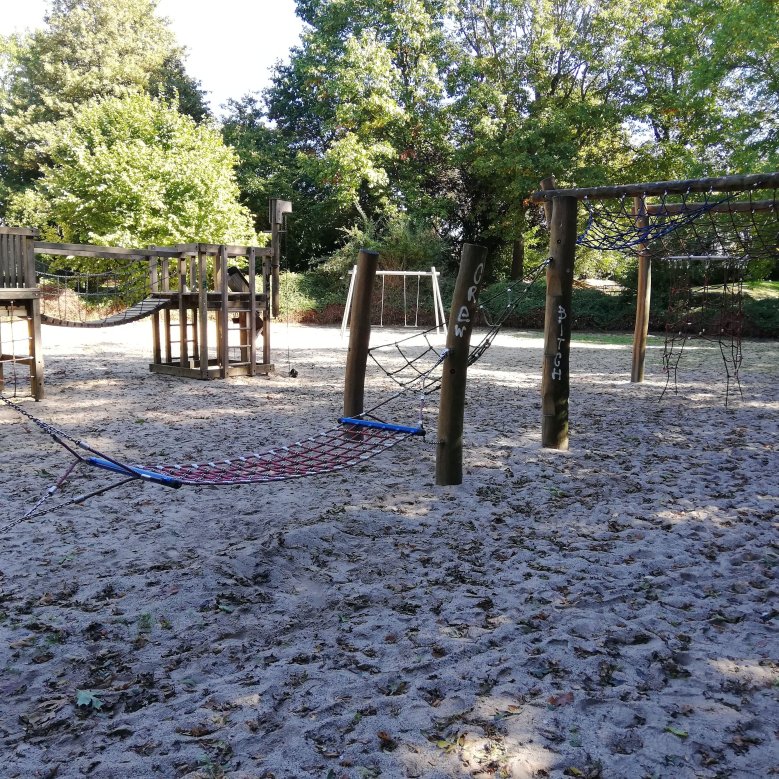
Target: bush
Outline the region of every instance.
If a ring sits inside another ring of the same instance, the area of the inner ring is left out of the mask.
[[[366,248],[381,252],[380,267],[387,270],[429,270],[431,266],[440,266],[449,252],[449,246],[434,230],[404,213],[400,213],[373,219],[360,210],[361,216],[360,222],[345,230],[345,241],[340,248],[321,263],[321,269],[328,272],[343,273],[352,267],[361,248]]]

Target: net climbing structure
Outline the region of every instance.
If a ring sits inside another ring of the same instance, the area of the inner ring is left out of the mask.
[[[392,343],[369,348],[367,361],[389,378],[394,389],[372,406],[350,416],[342,416],[332,428],[287,445],[225,458],[191,462],[131,464],[96,449],[86,442],[32,414],[16,400],[0,394],[0,401],[49,436],[73,457],[60,477],[23,516],[18,517],[2,529],[8,529],[18,522],[84,501],[125,484],[146,482],[173,488],[188,486],[221,486],[269,483],[322,475],[354,467],[408,440],[425,436],[423,414],[431,396],[440,390],[448,348],[441,345],[435,326]],[[513,293],[502,292],[498,298],[484,302],[483,307],[499,312],[492,316],[481,338],[468,352],[467,360],[470,365],[482,356],[521,301],[522,294],[544,271],[544,265],[537,267],[527,283],[519,283]],[[115,480],[54,504],[50,501],[79,466],[85,466],[88,474],[96,469],[114,474]],[[416,420],[404,424],[387,421],[388,417],[407,419],[416,415]]]
[[[677,373],[684,346],[690,338],[705,338],[718,343],[726,373],[726,401],[733,390],[740,391],[743,282],[756,263],[775,263],[779,257],[779,172],[669,181],[586,188],[559,189],[552,177],[530,199],[544,206],[550,230],[550,255],[553,259],[548,276],[547,317],[544,379],[544,414],[551,430],[547,446],[567,443],[568,349],[571,322],[570,287],[574,275],[576,247],[633,254],[637,259],[638,288],[631,375],[632,382],[643,381],[649,325],[653,266],[668,280],[668,308],[664,316],[666,333],[663,361],[667,389],[676,389]]]

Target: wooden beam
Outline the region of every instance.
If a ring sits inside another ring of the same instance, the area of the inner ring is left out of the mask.
[[[486,247],[470,244],[464,244],[451,306],[446,345],[447,350],[443,366],[437,438],[436,461],[436,484],[441,485],[460,485],[463,479],[463,434],[467,371],[471,333],[477,309],[478,293],[484,277],[487,253]]]
[[[779,211],[779,200],[761,200],[759,201],[741,201],[720,203],[712,206],[704,203],[682,203],[646,204],[646,214],[657,215],[686,213],[704,209],[710,213],[745,213],[771,211]]]
[[[177,257],[181,254],[178,250],[157,248],[153,249],[130,249],[122,247],[113,247],[86,245],[54,243],[35,241],[34,246],[35,253],[59,256],[98,257],[111,258],[118,258],[138,260],[146,260],[153,257]]]
[[[541,190],[534,192],[530,197],[531,202],[540,203],[558,197],[572,197],[578,199],[605,199],[632,196],[674,194],[683,194],[689,192],[723,192],[753,190],[779,187],[779,172],[769,173],[728,176],[698,179],[664,181],[599,187]]]

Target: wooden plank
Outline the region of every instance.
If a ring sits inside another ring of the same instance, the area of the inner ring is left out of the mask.
[[[24,265],[23,247],[22,246],[23,236],[13,234],[8,236],[9,242],[9,261],[6,276],[6,286],[11,287],[20,287],[25,286],[23,273]]]
[[[446,345],[447,351],[443,365],[436,449],[436,485],[457,485],[463,482],[463,437],[467,374],[470,340],[478,303],[478,293],[484,278],[487,254],[486,247],[464,243],[458,274],[452,299]]]
[[[17,235],[28,236],[36,239],[39,235],[39,232],[35,229],[28,228],[8,227],[2,226],[0,229],[0,235]]]
[[[203,243],[195,245],[198,251],[204,252],[210,255],[218,255],[224,245],[228,258],[232,259],[238,257],[248,257],[249,249],[254,249],[257,256],[271,256],[272,250],[270,247],[254,247],[246,245],[238,245],[218,244]]]
[[[6,266],[11,262],[10,251],[10,247],[8,239],[8,233],[0,232],[0,289],[7,286],[5,272]]]
[[[577,201],[575,197],[567,196],[554,198],[550,227],[549,250],[550,263],[547,267],[547,284],[545,316],[544,358],[542,380],[542,445],[547,448],[564,450],[568,448],[570,378],[569,373],[571,323],[572,316],[571,303],[576,242],[576,221]]]
[[[18,300],[27,300],[40,298],[41,294],[40,289],[18,288],[0,288],[0,301],[9,300],[9,301]]]
[[[573,197],[579,200],[586,198],[591,199],[605,199],[631,196],[674,194],[684,194],[688,192],[722,192],[755,190],[779,187],[779,172],[715,177],[699,179],[677,180],[583,188],[539,190],[530,196],[530,202],[541,203],[557,197]]]
[[[177,257],[182,253],[174,249],[164,249],[160,248],[150,249],[142,249],[57,243],[34,241],[35,253],[60,256],[99,257],[109,258],[114,257],[137,260],[143,260],[152,257],[167,257],[172,258]]]

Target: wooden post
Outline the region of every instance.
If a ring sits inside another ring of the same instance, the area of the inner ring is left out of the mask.
[[[362,249],[359,254],[358,258],[352,309],[349,344],[347,356],[344,391],[344,417],[354,417],[360,415],[364,410],[364,385],[371,329],[371,300],[379,256],[378,252]]]
[[[576,240],[577,199],[573,197],[555,197],[552,202],[550,223],[549,256],[550,263],[547,268],[546,280],[547,284],[545,313],[544,356],[542,383],[542,445],[546,448],[568,450],[569,408],[569,365],[571,322],[571,302]]]
[[[36,401],[43,399],[45,394],[44,365],[41,326],[41,301],[37,296],[30,301],[28,311],[28,337],[32,348],[30,368],[31,393]],[[24,236],[23,241],[24,283],[26,287],[38,289],[38,285],[35,266],[34,234]]]
[[[466,243],[462,248],[461,260],[451,306],[446,345],[447,351],[443,366],[438,427],[436,459],[436,484],[441,485],[457,485],[462,483],[462,445],[466,384],[470,339],[477,306],[478,291],[484,276],[487,251],[486,247]]]
[[[639,246],[637,298],[632,357],[631,382],[638,383],[643,382],[649,324],[651,295],[651,259],[646,243]],[[636,228],[643,228],[648,226],[648,219],[645,199],[637,195],[634,199],[634,212],[636,219]]]
[[[183,291],[186,286],[186,259],[183,257],[179,259],[179,292],[178,307],[179,321],[178,325],[179,337],[179,360],[181,368],[188,368],[190,364],[187,336],[187,312],[186,303]]]
[[[209,376],[208,316],[208,284],[207,269],[208,257],[206,245],[197,244],[197,274],[198,296],[198,325],[200,333],[199,346],[199,359],[200,379],[207,380]]]
[[[227,261],[227,248],[224,244],[219,247],[214,259],[215,265],[215,286],[221,297],[220,309],[217,315],[217,345],[219,374],[220,378],[227,378],[229,367],[229,299]]]
[[[262,334],[263,336],[263,355],[262,362],[266,365],[270,365],[271,361],[271,347],[270,334],[272,313],[271,304],[271,259],[263,256],[262,267],[264,303],[263,314],[264,325]]]
[[[256,255],[254,247],[250,247],[248,255],[249,311],[248,323],[245,321],[246,317],[244,316],[243,326],[248,329],[242,330],[242,336],[249,336],[248,349],[249,375],[253,377],[256,373],[256,339],[258,335],[256,328],[258,314],[256,292]],[[242,355],[242,360],[247,358]]]

